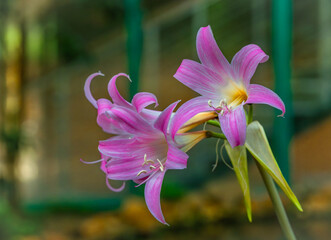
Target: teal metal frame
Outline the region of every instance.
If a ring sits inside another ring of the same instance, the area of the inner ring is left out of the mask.
[[[138,92],[139,86],[139,80],[140,70],[142,51],[143,41],[142,18],[142,13],[140,5],[140,0],[124,0],[125,8],[125,21],[127,33],[127,51],[129,74],[132,81],[130,84],[129,89],[130,99]]]
[[[272,51],[275,79],[275,91],[284,101],[286,108],[285,118],[277,118],[274,123],[273,146],[274,153],[277,160],[286,180],[290,182],[290,172],[289,149],[291,138],[293,134],[293,111],[292,102],[291,77],[291,64],[292,42],[292,0],[273,0],[272,5]]]

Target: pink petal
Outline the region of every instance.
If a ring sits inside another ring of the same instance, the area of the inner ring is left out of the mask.
[[[187,167],[187,163],[188,155],[184,152],[174,146],[170,144],[169,145],[167,156],[166,165],[167,169],[183,169]]]
[[[200,60],[202,64],[206,66],[220,74],[222,76],[231,76],[231,71],[232,71],[229,63],[222,53],[217,44],[215,40],[210,26],[206,26],[208,27],[202,27],[198,32],[196,46],[198,55]]]
[[[107,140],[99,141],[99,145],[98,148],[101,153],[109,157],[122,158],[129,158],[133,156],[132,151],[137,141],[136,139],[129,136],[116,136]]]
[[[164,224],[167,224],[162,213],[160,201],[160,194],[165,171],[159,171],[151,178],[146,182],[145,189],[145,199],[147,206],[149,210],[156,219],[160,222]]]
[[[245,104],[253,103],[254,104],[266,104],[276,108],[282,111],[281,117],[285,114],[285,106],[282,100],[276,93],[269,89],[261,85],[255,84],[250,84],[248,90],[248,98]]]
[[[100,72],[96,72],[98,73],[94,73],[90,75],[89,76],[86,80],[85,82],[84,89],[85,95],[89,102],[96,108],[97,108],[97,103],[93,96],[92,97],[90,86],[92,80],[97,76],[103,76],[105,75]]]
[[[176,113],[171,122],[170,129],[170,133],[172,137],[172,139],[174,139],[176,134],[181,127],[189,120],[197,114],[203,112],[211,111],[211,109],[209,105],[208,104],[208,98],[200,96],[192,99],[183,104],[176,112]]]
[[[110,181],[107,176],[106,178],[106,184],[108,188],[114,192],[121,192],[125,187],[125,182],[123,182],[121,186],[117,188],[116,188],[112,186],[111,186]]]
[[[208,96],[211,98],[215,98],[219,97],[219,93],[221,92],[223,86],[227,85],[227,81],[220,75],[214,71],[203,65],[194,61],[185,59],[183,60],[174,77],[188,87],[195,91],[204,96]]]
[[[159,116],[161,113],[161,111],[152,110],[148,109],[142,109],[140,113],[141,116],[146,120],[150,122],[154,122]]]
[[[144,92],[140,92],[136,94],[135,94],[132,100],[132,105],[136,108],[137,112],[142,112],[140,111],[151,104],[155,104],[155,107],[159,106],[158,105],[157,99],[155,95],[151,93]]]
[[[110,96],[115,104],[119,104],[118,105],[130,108],[132,108],[131,104],[124,99],[120,94],[117,89],[116,85],[116,81],[118,77],[123,76],[127,78],[131,81],[131,80],[128,75],[123,73],[116,74],[118,75],[113,76],[109,82],[108,87],[108,91]]]
[[[108,162],[106,166],[102,166],[101,169],[106,173],[108,178],[110,179],[117,180],[129,180],[138,179],[145,176],[144,174],[137,176],[137,175],[143,168],[142,169],[142,164],[144,161],[143,157],[141,158],[116,158],[112,159]]]
[[[269,56],[264,53],[259,46],[252,44],[251,44],[242,48],[233,58],[231,64],[235,73],[236,77],[235,80],[243,81],[247,88],[249,84],[252,77],[255,72],[258,65],[260,63],[266,62],[269,58]]]
[[[123,131],[120,127],[118,123],[118,122],[111,118],[110,118],[108,113],[112,107],[114,105],[107,99],[98,99],[97,104],[98,113],[97,120],[98,125],[106,132],[112,134],[118,134],[123,133]]]
[[[155,128],[161,131],[162,131],[166,136],[167,132],[169,121],[171,117],[172,113],[174,109],[177,105],[180,102],[178,101],[176,102],[175,102],[170,105],[163,111],[162,112],[155,122],[154,125]]]
[[[221,128],[232,148],[245,143],[246,135],[246,119],[245,112],[243,108],[243,104],[241,104],[231,111],[223,115],[224,116],[219,115],[220,125],[221,123]]]
[[[107,113],[111,119],[112,118],[115,121],[119,128],[123,130],[125,132],[131,134],[149,134],[153,129],[148,122],[143,119],[138,113],[130,109],[124,107],[116,106],[110,109]]]

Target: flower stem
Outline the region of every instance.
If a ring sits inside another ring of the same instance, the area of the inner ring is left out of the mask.
[[[223,139],[226,140],[226,139],[225,135],[221,133],[217,133],[212,131],[207,131],[207,132],[206,134],[209,139],[211,137]]]
[[[207,124],[218,127],[220,128],[220,124],[219,121],[215,120],[209,120],[208,119]]]
[[[296,240],[293,230],[289,221],[283,205],[275,185],[272,178],[271,177],[257,161],[256,163],[257,165],[264,182],[267,189],[270,197],[271,199],[279,222],[284,234],[288,240]]]
[[[253,105],[252,104],[248,104],[249,108],[248,117],[247,123],[250,124],[253,120]]]

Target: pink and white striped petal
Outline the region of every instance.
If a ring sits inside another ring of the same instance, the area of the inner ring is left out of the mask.
[[[227,84],[227,80],[219,74],[215,72],[215,69],[212,70],[200,63],[190,60],[184,59],[181,64],[174,76],[177,80],[181,82],[188,87],[202,95],[207,96],[211,98],[218,98],[221,92],[222,88]]]
[[[208,98],[201,96],[192,99],[183,104],[176,112],[176,113],[171,122],[170,129],[169,133],[170,132],[172,139],[174,139],[176,134],[183,125],[196,115],[202,112],[207,112],[212,110],[208,104]]]
[[[85,82],[84,89],[85,95],[89,102],[96,108],[97,108],[97,102],[93,96],[91,92],[90,85],[91,85],[91,81],[97,76],[104,76],[104,74],[102,74],[99,70],[99,72],[91,74],[86,80]]]
[[[170,105],[163,111],[162,112],[155,122],[154,125],[155,128],[161,131],[166,135],[167,133],[169,122],[170,119],[172,115],[174,109],[177,105],[180,102],[178,101],[176,102],[175,102]]]
[[[235,76],[234,80],[237,81],[242,81],[246,87],[248,87],[250,83],[250,81],[253,75],[254,74],[259,63],[263,63],[267,61],[269,58],[260,47],[254,44],[251,44],[244,47],[238,52],[236,54],[233,58],[231,64],[232,67],[234,71]]]
[[[119,128],[123,130],[125,132],[131,134],[149,134],[149,132],[153,131],[153,130],[152,126],[136,112],[130,109],[123,107],[118,106],[114,106],[106,113],[110,116],[109,117],[116,121]]]
[[[214,37],[210,26],[206,26],[208,27],[203,27],[198,31],[197,38],[196,46],[198,55],[200,60],[202,64],[216,71],[220,76],[225,77],[231,77],[232,73],[232,70],[229,63],[219,48],[216,42]]]
[[[107,174],[107,175],[109,179],[118,180],[129,180],[138,179],[146,176],[144,172],[142,175],[138,176],[138,174],[141,170],[145,170],[148,171],[148,169],[146,165],[143,169],[142,165],[144,161],[143,157],[139,158],[135,157],[137,158],[113,158],[105,165],[100,168]]]
[[[137,145],[137,141],[136,139],[131,137],[132,136],[126,136],[120,135],[118,136],[112,137],[106,140],[100,141],[99,142],[98,150],[104,155],[113,158],[129,158],[133,156],[132,149]]]
[[[237,146],[242,145],[245,143],[246,135],[246,119],[245,112],[243,108],[243,104],[241,104],[231,111],[227,112],[223,116],[219,115],[219,118],[222,131],[225,135],[232,148]]]
[[[166,163],[166,168],[169,169],[184,169],[187,167],[187,163],[188,155],[184,152],[180,150],[176,147],[170,144],[168,146],[167,160]]]
[[[108,112],[109,112],[113,105],[108,99],[98,99],[97,102],[97,107],[98,111],[97,122],[98,124],[103,130],[104,131],[111,134],[119,134],[123,133],[123,130],[118,123],[118,122],[111,118],[110,117]]]
[[[120,94],[117,89],[116,85],[116,81],[118,77],[123,76],[129,79],[130,83],[131,81],[131,80],[127,74],[123,73],[120,73],[112,77],[108,84],[108,91],[111,98],[114,103],[124,107],[132,108],[131,104],[124,99]]]
[[[157,173],[146,182],[145,189],[145,199],[147,206],[149,210],[156,219],[160,222],[164,224],[167,224],[165,220],[161,209],[160,198],[161,189],[165,171],[158,171]]]
[[[278,109],[282,111],[282,114],[279,116],[284,116],[285,112],[285,106],[283,102],[279,96],[276,93],[269,89],[261,85],[255,84],[250,84],[249,88],[248,89],[248,98],[245,104],[266,104]]]
[[[135,94],[132,100],[132,104],[136,109],[139,114],[145,107],[146,107],[154,103],[156,108],[158,106],[158,102],[156,97],[154,94],[146,92],[138,92],[140,93]]]

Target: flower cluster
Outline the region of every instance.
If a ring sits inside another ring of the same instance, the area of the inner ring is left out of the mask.
[[[130,80],[128,75],[122,73],[114,76],[109,82],[108,91],[112,101],[105,99],[96,99],[91,95],[90,86],[92,80],[101,73],[94,73],[87,78],[84,89],[86,97],[97,110],[97,124],[106,132],[113,135],[109,139],[100,141],[98,149],[101,155],[101,169],[105,173],[108,187],[114,191],[120,191],[124,188],[125,183],[119,188],[112,187],[109,180],[132,180],[139,186],[145,183],[145,200],[150,211],[157,220],[166,224],[160,205],[160,193],[163,179],[167,170],[172,169],[186,169],[188,156],[186,152],[200,141],[209,136],[208,131],[189,131],[198,125],[214,118],[218,118],[222,131],[232,148],[245,144],[246,134],[246,120],[244,104],[261,103],[268,104],[282,111],[282,116],[285,112],[285,108],[281,99],[272,91],[260,85],[249,83],[258,65],[268,60],[268,56],[256,45],[248,45],[241,49],[234,57],[230,63],[226,60],[216,43],[209,25],[200,29],[197,36],[197,51],[201,63],[189,60],[183,60],[174,77],[187,86],[202,95],[185,103],[174,113],[176,107],[179,101],[171,104],[163,112],[145,108],[151,104],[158,105],[157,99],[153,94],[144,92],[137,93],[133,98],[131,103],[127,101],[121,96],[116,87],[116,80],[122,76]]]

